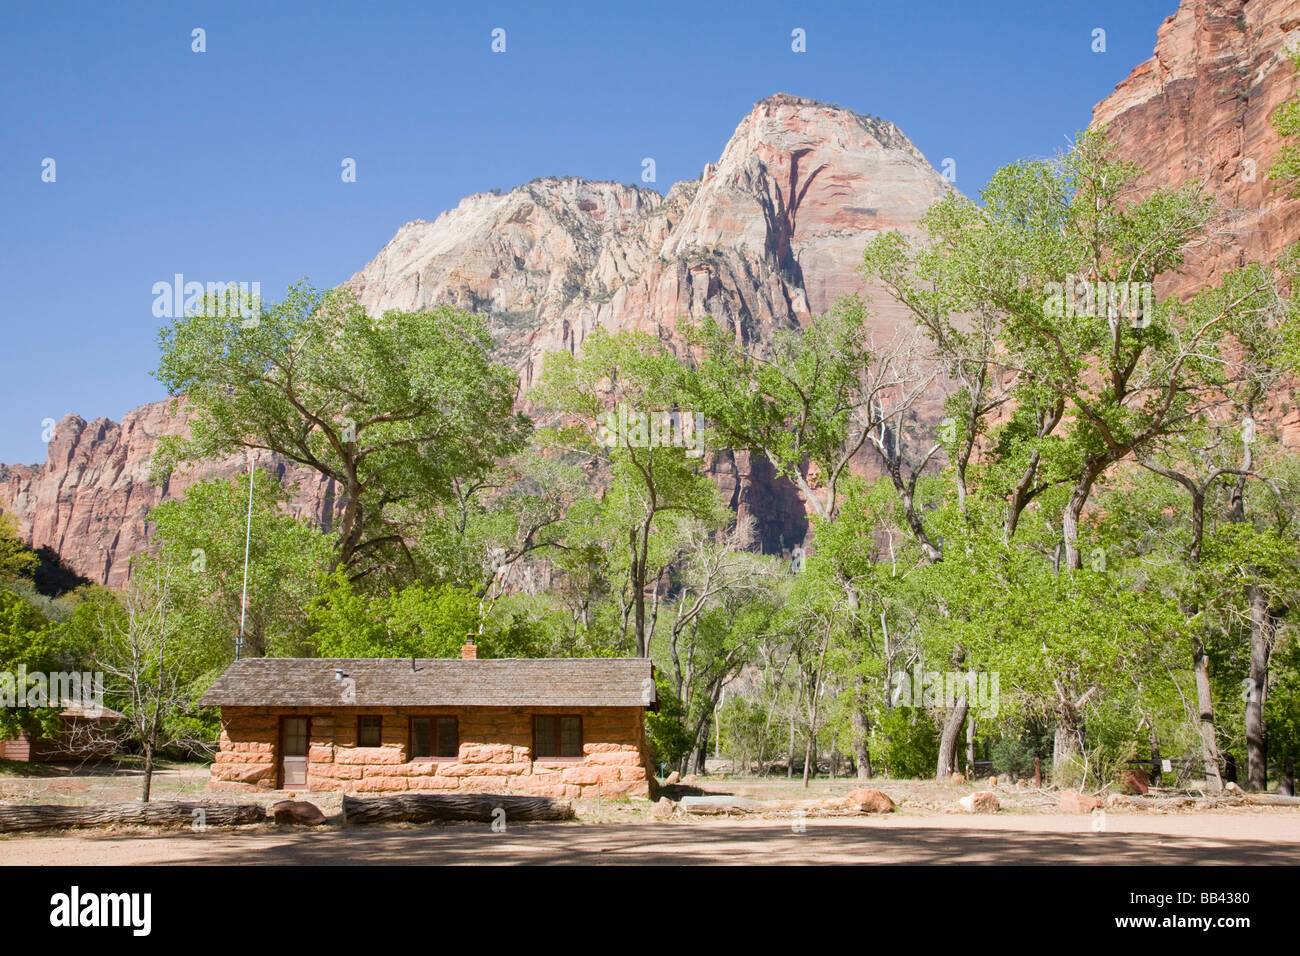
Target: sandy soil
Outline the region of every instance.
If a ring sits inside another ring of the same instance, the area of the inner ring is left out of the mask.
[[[801,834],[789,824],[770,820],[713,820],[653,824],[514,824],[504,833],[493,833],[487,824],[299,831],[263,826],[223,832],[158,834],[93,832],[0,839],[0,858],[6,864],[222,864],[226,865],[417,864],[753,864],[861,863],[1134,864],[1294,864],[1300,857],[1300,815],[1291,810],[1160,816],[1108,813],[1106,832],[1093,832],[1089,819],[1059,815],[988,817],[957,816],[808,819]]]
[[[1245,807],[1193,812],[1108,809],[1103,820],[1059,813],[1054,793],[999,788],[1005,810],[997,815],[971,816],[953,811],[956,799],[976,787],[921,781],[876,781],[900,806],[893,815],[867,817],[809,817],[800,822],[780,817],[652,821],[648,801],[579,801],[577,823],[510,825],[505,833],[494,833],[486,823],[349,829],[339,826],[340,797],[335,794],[304,795],[331,817],[330,826],[311,831],[265,825],[201,832],[121,828],[24,836],[0,836],[0,863],[13,865],[186,864],[630,864],[874,863],[1133,864],[1294,864],[1300,860],[1300,807]],[[0,802],[129,802],[138,794],[138,779],[129,773],[55,772],[40,778],[0,777]],[[808,791],[783,780],[702,781],[701,789],[763,799],[847,793],[852,781],[815,781]],[[155,786],[155,799],[248,801],[245,795],[204,793],[205,769],[183,765],[160,774]],[[264,794],[254,799],[268,804],[284,794]]]

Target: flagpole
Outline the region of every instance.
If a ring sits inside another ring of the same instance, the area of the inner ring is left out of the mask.
[[[254,460],[252,450],[248,450],[249,476],[250,489],[246,525],[246,535],[244,561],[243,584],[241,599],[241,609],[240,626],[235,648],[235,659],[240,660],[244,640],[247,605],[247,590],[249,557],[251,537],[251,526],[253,499]]]

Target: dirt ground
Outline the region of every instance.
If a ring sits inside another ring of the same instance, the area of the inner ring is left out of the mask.
[[[895,812],[886,816],[698,818],[652,819],[648,800],[577,801],[577,822],[561,824],[512,824],[501,834],[484,824],[341,828],[341,798],[335,794],[305,795],[331,818],[329,826],[309,831],[266,825],[200,832],[115,828],[23,836],[0,836],[0,863],[9,865],[192,864],[624,864],[989,863],[1012,864],[1295,864],[1300,858],[1300,807],[1238,807],[1207,811],[1110,809],[1103,818],[1061,814],[1053,792],[998,788],[1004,809],[996,815],[969,815],[954,810],[956,800],[979,786],[916,781],[874,781],[899,804]],[[0,803],[127,803],[138,796],[139,780],[132,770],[53,769],[38,777],[0,776]],[[710,780],[697,783],[698,790],[762,799],[829,796],[852,790],[856,782],[816,780],[808,790],[785,780]],[[248,795],[205,794],[206,768],[183,764],[155,777],[154,799],[248,801]],[[252,798],[267,805],[284,794],[265,794]]]

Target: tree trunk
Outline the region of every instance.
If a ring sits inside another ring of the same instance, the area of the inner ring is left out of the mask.
[[[344,823],[348,825],[394,822],[418,823],[453,820],[492,822],[501,819],[508,821],[567,820],[574,816],[570,801],[520,795],[466,794],[404,794],[396,796],[366,799],[347,796],[343,798]]]
[[[936,780],[946,780],[956,771],[956,748],[962,727],[966,720],[968,709],[968,698],[964,692],[958,698],[955,706],[950,713],[942,732],[938,760]]]
[[[204,826],[248,825],[267,821],[267,810],[259,804],[187,803],[164,802],[142,805],[138,803],[76,806],[60,805],[0,805],[0,832],[17,832],[116,825],[130,825],[191,827],[200,823]]]
[[[1058,708],[1058,717],[1054,732],[1053,755],[1053,782],[1058,782],[1065,764],[1080,755],[1080,742],[1077,713],[1069,703],[1063,703]]]
[[[148,803],[150,799],[152,776],[154,768],[153,749],[151,745],[146,741],[144,745],[144,768],[141,801],[143,803]]]
[[[1079,521],[1081,513],[1087,501],[1094,483],[1101,470],[1101,465],[1089,461],[1084,467],[1084,471],[1075,486],[1063,515],[1063,525],[1066,566],[1068,570],[1079,570],[1082,566],[1081,554],[1078,547]]]
[[[639,658],[648,657],[648,643],[645,630],[646,622],[644,589],[646,574],[643,562],[643,552],[638,546],[638,529],[633,529],[630,534],[631,571],[634,609],[634,632],[636,652],[635,656]]]
[[[1219,755],[1214,720],[1212,688],[1210,680],[1208,657],[1200,639],[1195,639],[1193,645],[1194,672],[1197,696],[1198,724],[1207,790],[1214,792],[1222,791],[1223,786],[1219,765]],[[1153,754],[1153,765],[1157,759]]]
[[[1253,790],[1264,790],[1267,786],[1266,761],[1267,757],[1266,736],[1263,714],[1264,697],[1267,677],[1267,658],[1269,633],[1272,623],[1266,594],[1262,588],[1254,586],[1249,589],[1250,611],[1250,670],[1247,687],[1245,723],[1248,764],[1247,786]]]
[[[966,769],[968,774],[972,773],[975,760],[975,748],[974,744],[975,728],[976,721],[974,716],[970,715],[966,725]]]
[[[1162,764],[1158,737],[1153,725],[1149,731],[1150,755],[1150,765],[1149,777],[1152,786],[1159,786],[1162,778]],[[1217,776],[1217,762],[1214,769]]]
[[[869,748],[870,722],[866,712],[865,687],[865,678],[858,674],[855,678],[856,699],[852,715],[852,733],[853,759],[856,766],[857,780],[869,780],[872,776]]]

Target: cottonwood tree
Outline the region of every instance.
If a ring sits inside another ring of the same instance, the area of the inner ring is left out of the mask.
[[[730,529],[714,529],[699,521],[688,526],[678,545],[670,594],[665,594],[666,641],[673,693],[685,706],[687,729],[692,737],[693,772],[704,773],[709,729],[725,686],[751,661],[782,603],[784,568],[779,561],[750,552],[755,540],[754,519],[744,516]],[[652,622],[659,619],[661,589],[657,586]]]
[[[513,411],[518,376],[490,359],[491,338],[483,318],[445,307],[423,312],[390,311],[371,317],[346,289],[321,293],[301,283],[252,319],[241,319],[238,310],[210,298],[202,311],[182,316],[160,332],[159,379],[193,410],[190,438],[164,441],[158,460],[163,469],[178,460],[207,458],[241,448],[264,449],[311,469],[332,483],[337,502],[335,563],[357,578],[385,570],[414,571],[414,561],[407,547],[424,511],[454,498],[456,482],[487,474],[499,460],[521,448],[530,428],[526,417]]]
[[[565,546],[566,517],[578,502],[591,495],[588,475],[540,443],[501,463],[495,470],[474,479],[457,479],[453,484],[454,499],[429,514],[420,535],[420,564],[434,580],[474,590],[487,608],[508,589],[528,559]],[[547,438],[545,430],[534,435],[539,440]]]
[[[986,362],[1010,377],[1015,429],[1002,429],[1019,458],[1023,473],[1006,491],[1009,509],[1006,526],[1011,533],[1026,502],[1051,484],[1064,482],[1072,489],[1061,516],[1065,567],[1080,569],[1079,519],[1098,480],[1113,466],[1141,448],[1182,427],[1206,368],[1216,360],[1223,319],[1184,316],[1172,304],[1112,298],[1108,290],[1150,283],[1181,264],[1185,251],[1210,219],[1211,202],[1197,186],[1142,194],[1141,169],[1117,159],[1102,130],[1081,133],[1069,152],[1057,160],[1018,163],[998,171],[982,193],[982,208],[958,196],[942,199],[924,220],[924,254],[900,260],[898,245],[868,253],[864,263],[869,273],[884,275],[916,315],[940,315],[922,323],[938,341],[950,314],[977,316],[975,340],[950,347],[949,357],[970,379],[968,409],[983,416],[1002,405],[1002,397],[983,402]],[[1063,306],[1065,289],[1077,281],[1104,292],[1086,299],[1082,310]],[[996,355],[977,331],[996,322]],[[1070,423],[1064,442],[1049,441],[1063,421]],[[938,289],[923,298],[917,290],[928,287]],[[1047,454],[1052,465],[1040,476]]]
[[[830,314],[813,317],[805,329],[779,332],[768,346],[744,343],[721,324],[708,317],[687,334],[697,356],[693,367],[684,366],[682,392],[704,413],[720,443],[765,456],[778,475],[793,481],[813,515],[817,541],[840,519],[851,464],[862,455],[875,453],[900,502],[902,517],[927,563],[940,560],[941,550],[926,528],[917,498],[918,481],[943,445],[928,436],[915,449],[917,406],[928,395],[939,372],[924,361],[917,337],[909,334],[878,344],[869,330],[867,306],[860,298],[843,298]],[[854,574],[841,574],[836,581],[845,598],[850,644],[862,644],[862,599]],[[861,708],[854,722],[854,751],[859,773],[869,773],[867,702],[859,687]]]
[[[243,625],[243,656],[296,653],[303,635],[308,605],[321,589],[323,576],[335,554],[333,537],[310,522],[294,518],[284,508],[289,494],[275,479],[259,469],[253,473],[251,533],[247,535],[247,609],[243,610],[245,552],[250,494],[248,473],[231,480],[213,479],[190,486],[182,497],[161,504],[149,514],[159,543],[159,558],[175,571],[168,585],[177,609],[177,625],[192,645],[208,649],[212,666],[223,666],[232,654],[234,641]]]
[[[652,626],[649,613],[655,597],[646,595],[674,553],[672,543],[690,522],[700,520],[718,526],[730,520],[713,483],[702,473],[699,460],[683,445],[665,444],[628,429],[619,435],[604,426],[607,410],[625,405],[636,415],[670,416],[677,410],[677,362],[647,335],[626,332],[611,335],[599,329],[585,340],[581,358],[562,352],[550,355],[534,398],[540,406],[568,418],[563,441],[604,469],[610,482],[602,498],[597,519],[607,536],[619,542],[611,568],[621,571],[627,586],[622,590],[625,630],[630,620],[636,656],[648,657]]]
[[[100,627],[101,637],[95,652],[95,666],[106,675],[106,691],[122,702],[122,709],[143,755],[141,802],[149,802],[158,752],[176,743],[193,744],[175,731],[174,719],[191,711],[196,697],[189,679],[191,646],[182,639],[173,578],[177,571],[144,556],[138,562],[117,612],[101,607]]]

